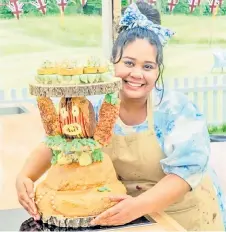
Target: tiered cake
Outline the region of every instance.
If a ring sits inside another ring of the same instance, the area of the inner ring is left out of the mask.
[[[115,204],[108,199],[108,195],[126,194],[126,190],[123,184],[118,180],[112,163],[108,155],[102,152],[102,147],[107,146],[110,141],[114,124],[118,116],[119,110],[119,101],[117,92],[121,87],[121,79],[113,77],[109,78],[111,74],[107,65],[103,65],[97,57],[88,58],[86,65],[82,66],[78,65],[78,61],[72,62],[64,62],[60,64],[54,64],[48,61],[39,69],[35,83],[30,84],[30,93],[36,96],[41,117],[47,137],[45,142],[48,147],[52,149],[52,165],[44,181],[37,186],[35,200],[43,221],[46,223],[64,227],[88,227],[91,220],[99,214]],[[100,110],[98,123],[96,122],[93,105],[85,96],[105,94],[105,98]],[[52,102],[51,97],[60,97],[58,109]]]

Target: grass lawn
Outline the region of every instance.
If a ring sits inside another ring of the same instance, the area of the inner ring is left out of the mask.
[[[22,17],[19,21],[15,19],[7,20],[0,20],[0,68],[1,72],[0,83],[1,88],[5,89],[10,88],[26,87],[28,83],[33,77],[38,66],[44,59],[48,58],[57,60],[83,54],[94,54],[101,53],[101,49],[102,45],[101,40],[102,27],[101,22],[101,17],[97,16],[90,16],[79,15],[75,16],[66,16],[63,20],[59,16],[31,17]],[[213,62],[212,50],[219,47],[226,48],[226,17],[216,17],[214,20],[212,17],[168,16],[163,15],[162,19],[163,25],[170,28],[176,32],[175,36],[166,47],[164,51],[165,67],[164,78],[170,80],[176,77],[181,78],[181,77],[212,76],[210,72]],[[218,74],[217,69],[215,74]]]

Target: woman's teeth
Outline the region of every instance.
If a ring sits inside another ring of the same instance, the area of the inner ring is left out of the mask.
[[[141,87],[143,85],[141,84],[135,83],[127,82],[125,82],[131,86],[136,87]]]

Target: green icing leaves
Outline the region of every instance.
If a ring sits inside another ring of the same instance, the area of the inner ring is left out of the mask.
[[[118,93],[109,93],[111,94],[106,94],[105,97],[105,101],[110,104],[114,105],[118,104],[119,100],[118,95]]]
[[[70,156],[74,157],[72,162],[78,162],[77,157],[75,160],[75,156],[79,156],[83,152],[89,152],[92,158],[92,162],[101,162],[103,159],[103,154],[100,148],[101,148],[100,144],[94,140],[90,138],[86,139],[85,138],[81,139],[74,139],[70,141],[67,141],[64,137],[58,136],[48,136],[45,142],[45,143],[48,147],[52,149],[53,154],[51,162],[53,165],[57,163],[59,163],[58,162],[62,155],[66,158]]]
[[[100,192],[111,192],[111,191],[108,187],[102,186],[104,187],[99,187],[97,190]]]
[[[103,160],[103,154],[101,150],[99,149],[97,149],[92,152],[92,157],[94,162],[99,162]]]
[[[54,150],[53,153],[52,157],[51,164],[54,165],[57,163],[58,157],[61,152],[59,151]]]
[[[100,144],[94,140],[89,138],[90,139],[74,139],[70,141],[67,141],[64,137],[58,136],[48,136],[45,142],[46,145],[53,150],[58,150],[64,152],[62,153],[78,152],[82,151],[82,148],[86,147],[88,150],[93,151],[98,148],[100,148]]]

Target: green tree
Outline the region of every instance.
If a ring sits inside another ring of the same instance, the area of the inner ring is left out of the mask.
[[[192,15],[197,16],[202,16],[203,14],[203,10],[201,5],[198,6],[197,5],[195,9],[192,13]]]
[[[186,14],[186,15],[190,13],[189,5],[188,4],[188,0],[179,0],[178,4],[176,5],[173,11],[173,13],[178,14]]]
[[[157,7],[160,12],[164,14],[169,13],[168,5],[168,1],[166,0],[157,0]]]
[[[207,16],[211,14],[210,7],[209,6],[209,2],[207,0],[205,1],[201,1],[200,7],[202,12],[203,17],[204,16]]]
[[[222,5],[219,9],[218,14],[221,15],[226,15],[226,0],[224,0]]]
[[[86,5],[84,6],[83,10],[84,14],[90,15],[94,14],[98,14],[101,15],[102,9],[102,1],[100,0],[88,0]]]
[[[2,6],[0,6],[0,18],[12,18],[14,17],[12,13],[8,7],[6,5],[5,7],[4,4],[8,4],[9,1],[7,0],[1,0],[0,3],[0,4],[4,5]]]
[[[122,7],[126,7],[128,5],[128,1],[126,0],[121,0],[121,5]]]

